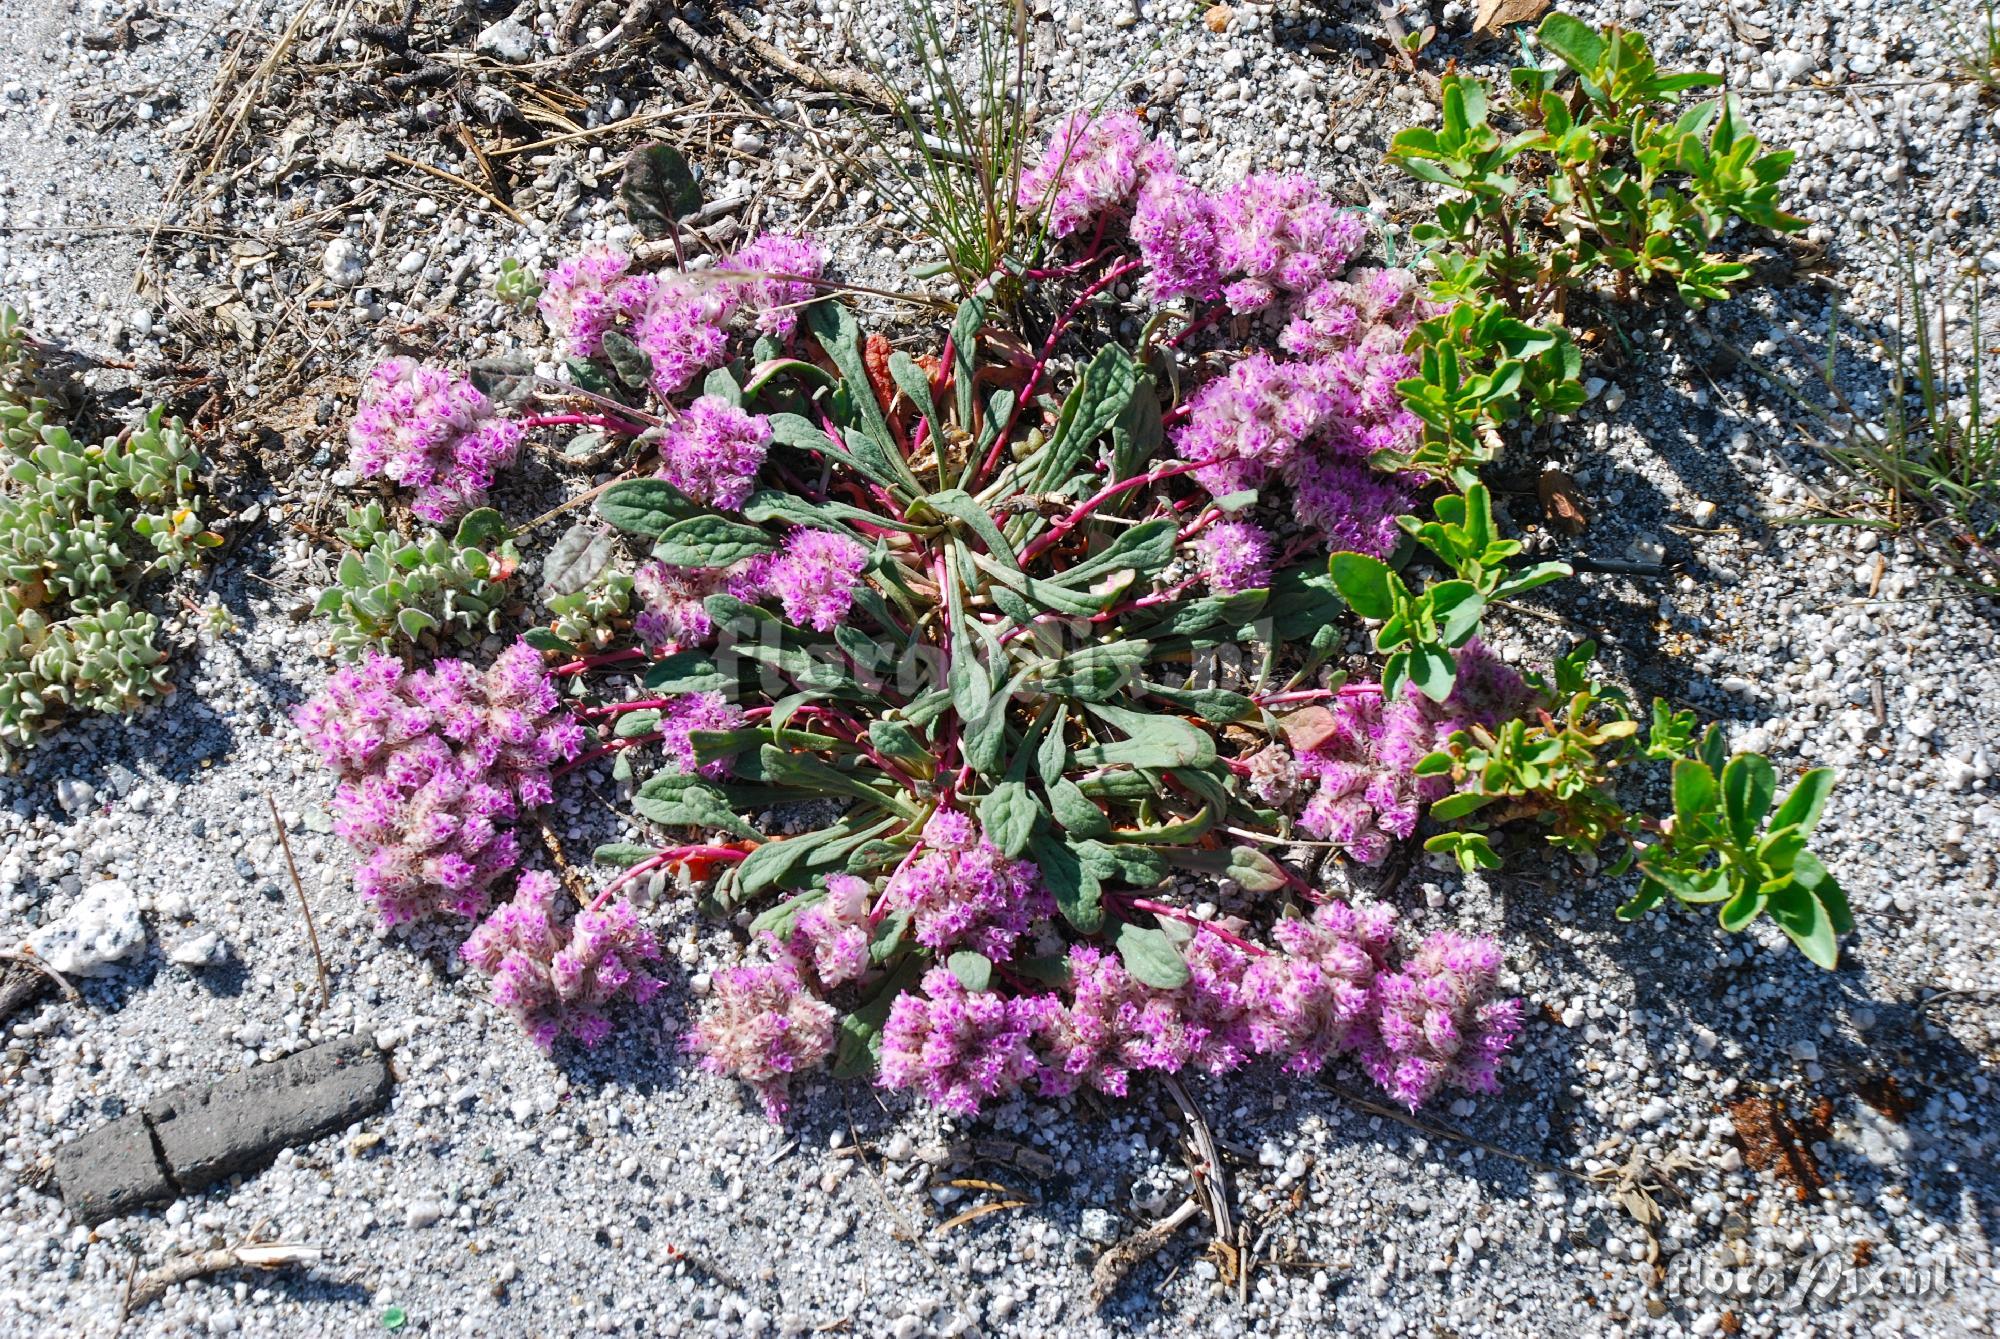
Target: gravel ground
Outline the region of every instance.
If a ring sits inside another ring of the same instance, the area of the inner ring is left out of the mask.
[[[1543,448],[1589,495],[1592,526],[1554,551],[1672,562],[1669,581],[1585,574],[1502,632],[1522,652],[1592,634],[1620,678],[1700,707],[1787,769],[1829,763],[1843,770],[1819,848],[1852,897],[1859,926],[1837,974],[1817,971],[1767,927],[1728,939],[1691,914],[1614,925],[1618,886],[1553,867],[1480,881],[1420,868],[1400,891],[1411,933],[1446,924],[1500,933],[1532,1018],[1500,1097],[1427,1109],[1417,1126],[1371,1103],[1351,1070],[1305,1085],[1260,1073],[1198,1088],[1269,1260],[1243,1300],[1221,1286],[1192,1226],[1098,1311],[1086,1302],[1095,1252],[1179,1203],[1187,1188],[1169,1102],[1005,1108],[974,1128],[936,1119],[857,1085],[807,1084],[796,1124],[780,1131],[678,1050],[689,998],[735,951],[669,896],[652,913],[679,961],[664,1003],[594,1056],[543,1061],[458,973],[445,936],[383,934],[350,896],[322,776],[285,720],[325,673],[300,607],[328,562],[309,533],[338,489],[339,391],[373,346],[416,339],[462,354],[508,347],[479,282],[501,255],[565,251],[614,225],[587,145],[543,155],[528,234],[459,194],[429,211],[334,186],[338,163],[268,164],[198,203],[218,229],[300,228],[309,240],[249,256],[196,235],[165,238],[169,292],[233,286],[253,324],[296,301],[323,359],[309,393],[258,396],[259,365],[225,362],[233,415],[214,448],[239,544],[185,592],[221,601],[240,623],[219,638],[183,628],[179,692],[148,716],[76,726],[0,783],[0,924],[23,930],[61,913],[100,875],[127,879],[148,905],[153,948],[70,1007],[49,1003],[14,1018],[0,1062],[0,1334],[112,1333],[128,1270],[253,1232],[326,1250],[317,1269],[184,1285],[125,1324],[138,1334],[359,1334],[399,1322],[432,1333],[1108,1333],[1991,1333],[2000,1304],[1992,1071],[1997,1050],[1994,738],[2000,694],[1993,605],[1946,590],[1918,552],[1868,531],[1776,525],[1832,485],[1751,368],[1818,339],[1834,290],[1864,328],[1890,321],[1897,233],[1996,270],[1995,106],[1954,82],[1939,11],[1880,0],[1782,5],[1579,5],[1586,16],[1642,22],[1667,63],[1725,68],[1769,143],[1800,148],[1793,199],[1831,263],[1690,319],[1641,317],[1592,407]],[[122,11],[0,0],[22,59],[0,87],[0,290],[48,336],[141,367],[198,354],[200,328],[130,294],[142,234],[41,231],[151,222],[242,25],[280,32],[290,9],[189,1],[174,18],[128,20],[129,50],[88,47]],[[1384,59],[1373,5],[1241,6],[1219,34],[1161,3],[1106,0],[1037,14],[1049,107],[1115,86],[1176,132],[1197,176],[1292,164],[1393,218],[1417,197],[1376,165],[1388,133],[1431,116],[1425,88]],[[59,1144],[161,1092],[353,1031],[393,1049],[400,1081],[388,1112],[245,1180],[92,1230],[74,1226],[36,1174]],[[746,14],[807,61],[847,62],[869,43],[848,0]],[[894,271],[868,202],[849,193],[822,222],[849,275]],[[335,990],[325,1009],[263,797],[280,807],[320,924]],[[552,822],[574,848],[619,830],[619,793],[605,781],[565,796]],[[1456,2],[1437,11],[1443,54],[1493,62]],[[764,163],[780,186],[806,178],[797,135],[777,134]],[[228,948],[221,966],[181,967],[167,955],[212,930]],[[593,124],[648,106],[636,91],[594,88]],[[563,479],[541,476],[501,499],[518,515]],[[799,217],[812,203],[772,187],[771,217]],[[677,104],[668,59],[652,94]],[[1003,1198],[1028,1204],[950,1221]],[[1865,396],[1869,368],[1841,368]]]

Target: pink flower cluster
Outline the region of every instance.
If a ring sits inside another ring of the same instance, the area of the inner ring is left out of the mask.
[[[922,994],[906,992],[896,997],[882,1031],[878,1081],[885,1088],[913,1090],[939,1109],[958,1115],[975,1115],[985,1102],[1013,1092],[1046,1069],[1030,1044],[1051,1018],[1055,1001],[1049,996],[1005,996],[993,991],[968,991],[949,969],[936,967],[922,977]]]
[[[689,1047],[701,1053],[703,1068],[721,1076],[738,1078],[753,1086],[772,1121],[781,1120],[789,1109],[788,1085],[791,1075],[816,1067],[832,1053],[836,1033],[837,1011],[807,990],[798,961],[786,954],[772,961],[749,964],[714,974],[708,1006],[689,1035]]]
[[[1046,207],[1050,235],[1065,238],[1131,202],[1127,233],[1149,269],[1148,295],[1153,301],[1222,299],[1237,314],[1260,311],[1279,301],[1301,298],[1337,276],[1363,245],[1367,230],[1354,213],[1337,209],[1314,182],[1299,174],[1255,174],[1217,194],[1203,193],[1178,175],[1174,154],[1166,143],[1148,141],[1138,120],[1129,114],[1098,115],[1078,110],[1056,129],[1037,162],[1022,173],[1018,199],[1028,208]]]
[[[515,462],[523,431],[513,422],[495,417],[491,403],[468,379],[400,357],[386,360],[369,372],[349,434],[351,468],[364,477],[381,476],[419,493],[411,510],[426,520],[443,525],[484,503],[497,471]]]
[[[1213,497],[1261,487],[1274,472],[1292,486],[1300,519],[1338,547],[1383,556],[1393,549],[1400,536],[1393,517],[1409,508],[1410,492],[1399,480],[1368,468],[1367,457],[1377,449],[1399,449],[1412,444],[1420,426],[1395,395],[1395,382],[1412,370],[1400,349],[1401,334],[1386,327],[1368,327],[1361,345],[1316,362],[1281,362],[1264,353],[1252,353],[1196,392],[1189,402],[1189,421],[1175,432],[1175,450],[1189,461],[1204,462],[1194,477]]]
[[[1329,430],[1340,405],[1318,368],[1312,364],[1280,362],[1257,351],[1236,362],[1223,377],[1203,385],[1188,402],[1188,422],[1175,432],[1175,448],[1183,458],[1205,464],[1194,476],[1208,492],[1218,497],[1259,486],[1271,472],[1301,455],[1307,442]]]
[[[1148,298],[1156,304],[1185,299],[1208,301],[1218,296],[1222,281],[1217,240],[1214,200],[1175,172],[1150,175],[1139,190],[1128,234],[1147,266],[1145,285]]]
[[[1337,210],[1313,181],[1298,174],[1254,174],[1218,195],[1215,208],[1218,268],[1224,276],[1239,276],[1223,286],[1223,299],[1238,314],[1261,310],[1279,299],[1303,296],[1344,269],[1366,240],[1365,227],[1354,213]]]
[[[976,992],[941,965],[893,1000],[881,1032],[878,1083],[914,1092],[941,1109],[963,1116],[1027,1090],[1054,1097],[1085,1088],[1124,1097],[1136,1072],[1231,1072],[1259,1056],[1279,1057],[1287,1073],[1312,1074],[1340,1055],[1351,1055],[1398,1100],[1414,1109],[1444,1085],[1491,1092],[1498,1059],[1520,1032],[1520,1002],[1496,999],[1500,952],[1489,940],[1434,934],[1401,971],[1392,964],[1394,914],[1385,904],[1357,908],[1329,901],[1307,919],[1286,919],[1272,930],[1280,951],[1267,953],[1211,926],[1198,926],[1182,949],[1190,979],[1178,989],[1161,990],[1134,979],[1118,954],[1088,943],[1070,948],[1067,985],[1059,991],[1024,991],[1000,983]],[[693,1041],[710,1071],[751,1081],[775,1119],[783,1113],[785,1078],[824,1059],[832,1051],[832,1011],[816,992],[858,982],[867,970],[867,884],[835,875],[821,900],[800,914],[788,943],[765,937],[774,960],[721,974]]]
[[[698,764],[691,734],[696,731],[724,731],[736,729],[744,723],[744,712],[719,690],[679,695],[663,711],[658,727],[662,750],[669,763],[682,773],[697,774],[712,780],[728,776],[731,758],[725,756]]]
[[[591,359],[602,354],[606,333],[623,332],[651,361],[651,386],[662,398],[677,394],[726,358],[730,318],[743,314],[758,331],[785,339],[795,329],[799,305],[810,301],[827,259],[826,250],[808,239],[767,232],[719,264],[717,273],[630,274],[630,256],[600,249],[564,261],[545,273],[539,308],[551,332],[569,355]],[[737,280],[723,275],[756,276]]]
[[[673,651],[706,642],[713,632],[713,622],[705,607],[706,596],[720,592],[725,584],[723,576],[711,570],[679,567],[655,561],[640,565],[633,575],[633,592],[641,606],[633,621],[634,634],[649,649]]]
[[[1251,789],[1267,803],[1287,806],[1303,786],[1314,790],[1299,814],[1299,827],[1313,838],[1337,843],[1349,857],[1370,865],[1381,860],[1396,841],[1413,834],[1423,804],[1441,797],[1450,784],[1442,778],[1416,778],[1411,768],[1457,730],[1476,724],[1488,727],[1531,710],[1535,698],[1523,679],[1474,640],[1458,651],[1459,677],[1446,701],[1436,704],[1411,687],[1402,701],[1386,702],[1381,693],[1360,685],[1338,697],[1329,709],[1333,723],[1324,741],[1291,756],[1287,765],[1268,759],[1261,777],[1253,770]]]
[[[790,532],[779,552],[750,559],[730,572],[728,592],[749,602],[775,595],[791,623],[829,633],[846,618],[853,603],[856,585],[869,560],[868,550],[851,538],[834,532],[801,527]]]
[[[768,418],[748,413],[719,396],[703,394],[667,425],[660,443],[662,466],[658,474],[688,497],[707,506],[733,511],[740,509],[751,494],[772,438]]]
[[[538,870],[522,874],[513,900],[497,909],[475,929],[461,949],[461,956],[492,980],[493,1001],[515,1019],[535,1044],[547,1052],[564,1033],[594,1048],[612,1029],[605,1010],[622,997],[643,1005],[663,985],[639,965],[660,959],[660,951],[653,933],[640,924],[633,908],[623,900],[583,910],[567,925],[561,923],[556,909],[558,887],[553,877]]]
[[[1024,181],[1023,197],[1052,199],[1052,231],[1059,237],[1131,200],[1127,234],[1146,266],[1145,289],[1149,301],[1221,302],[1238,315],[1269,310],[1289,319],[1278,343],[1296,363],[1255,352],[1195,394],[1174,444],[1181,457],[1204,465],[1195,478],[1213,497],[1261,487],[1276,476],[1292,487],[1300,520],[1336,547],[1385,556],[1399,540],[1394,518],[1410,506],[1410,485],[1367,468],[1373,452],[1409,450],[1421,434],[1421,422],[1402,405],[1395,386],[1417,372],[1417,360],[1402,349],[1413,325],[1432,312],[1410,271],[1359,267],[1342,275],[1366,238],[1359,215],[1338,209],[1312,181],[1300,175],[1257,174],[1211,195],[1179,177],[1166,145],[1146,142],[1136,119],[1077,114],[1068,119]]]
[[[1071,114],[1051,138],[1038,161],[1022,172],[1018,192],[1019,205],[1032,211],[1047,207],[1046,224],[1049,235],[1059,238],[1072,235],[1130,198],[1144,174],[1172,172],[1173,154],[1167,145],[1150,143],[1136,117],[1129,114],[1096,115],[1085,109]]]
[[[1054,907],[1032,862],[1008,859],[961,813],[943,808],[926,823],[923,836],[929,851],[895,871],[885,890],[885,906],[909,914],[915,941],[936,952],[967,947],[998,963],[1012,958],[1015,942],[1035,918],[1048,914]]]
[[[1227,1073],[1258,1055],[1282,1056],[1286,1072],[1309,1074],[1350,1053],[1399,1100],[1414,1109],[1446,1083],[1476,1091],[1493,1090],[1497,1060],[1519,1033],[1520,1001],[1496,1001],[1499,950],[1489,941],[1434,934],[1403,972],[1390,971],[1394,915],[1385,905],[1358,909],[1331,901],[1306,920],[1284,920],[1273,930],[1282,953],[1250,955],[1207,926],[1197,930],[1185,950],[1191,980],[1176,990],[1159,990],[1134,980],[1116,954],[1085,944],[1070,950],[1068,995],[968,992],[951,972],[938,968],[894,1002],[882,1033],[879,1084],[914,1091],[945,1110],[964,1115],[1032,1085],[1042,1095],[1061,1095],[1085,1086],[1119,1097],[1128,1094],[1131,1074],[1147,1071],[1174,1073],[1191,1066],[1210,1073]]]
[[[869,885],[853,875],[839,874],[827,877],[824,898],[798,915],[789,947],[796,954],[811,961],[820,985],[830,989],[858,980],[870,966],[869,939]]]
[[[1369,1028],[1359,1047],[1362,1066],[1394,1098],[1414,1110],[1447,1084],[1472,1092],[1497,1092],[1497,1061],[1519,1035],[1524,1007],[1520,998],[1495,999],[1501,956],[1495,943],[1444,931],[1431,935],[1402,971],[1376,979],[1376,1002]]]
[[[822,275],[829,254],[824,247],[809,239],[779,233],[762,234],[718,266],[721,271],[754,277],[739,285],[738,303],[754,315],[754,327],[761,333],[784,341],[795,331],[801,308],[815,299],[818,289],[814,281]]]
[[[624,281],[616,292],[622,322],[628,325],[631,342],[645,354],[650,364],[650,386],[663,399],[680,393],[706,371],[727,359],[727,320],[732,308],[731,295],[707,276],[676,274],[640,274]]]
[[[294,717],[307,742],[340,777],[335,799],[336,830],[363,858],[354,886],[392,924],[448,913],[476,917],[488,907],[492,882],[519,862],[515,839],[500,826],[551,798],[551,765],[578,755],[585,730],[565,712],[535,650],[518,642],[482,672],[459,660],[441,660],[427,670],[405,671],[399,661],[377,653],[330,676],[323,694],[301,708]]]
[[[566,355],[593,359],[602,352],[603,335],[626,313],[617,293],[630,268],[631,258],[625,253],[599,248],[565,260],[543,274],[538,308],[549,328],[557,334]]]
[[[1271,577],[1272,546],[1269,535],[1252,521],[1224,521],[1211,526],[1196,538],[1194,547],[1208,585],[1216,593],[1227,594],[1267,586]]]

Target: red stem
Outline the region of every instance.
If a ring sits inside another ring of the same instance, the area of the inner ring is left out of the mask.
[[[666,864],[697,858],[726,863],[735,863],[744,860],[748,853],[727,847],[696,844],[670,848],[657,853],[623,871],[599,892],[590,905],[590,910],[599,910],[617,889]]]
[[[1148,899],[1120,894],[1108,894],[1132,909],[1147,911],[1159,916],[1165,916],[1198,928],[1205,928],[1232,945],[1258,956],[1270,956],[1272,951],[1245,939],[1211,922],[1200,920],[1187,911]]]
[[[1131,259],[1116,266],[1086,288],[1057,321],[1051,330],[1006,423],[994,442],[974,481],[975,490],[987,480],[1006,446],[1022,411],[1032,400],[1042,374],[1060,339],[1080,312],[1093,298],[1116,282],[1145,264],[1141,259]]]
[[[635,648],[628,649],[582,658],[550,670],[551,676],[569,676],[612,665],[651,658],[645,650]]]
[[[664,698],[652,698],[581,708],[575,714],[587,718],[597,718],[619,715],[638,710],[651,709],[662,709],[671,706],[674,699]]]
[[[606,415],[576,413],[530,415],[514,420],[518,427],[526,429],[567,425],[583,425],[599,427],[628,436],[638,436],[645,430],[638,425]]]
[[[1022,552],[1020,560],[1024,564],[1049,548],[1086,519],[1090,513],[1110,499],[1128,491],[1202,468],[1207,462],[1188,462],[1162,468],[1109,485],[1079,505],[1067,516],[1059,520],[1046,532],[1028,545]]]

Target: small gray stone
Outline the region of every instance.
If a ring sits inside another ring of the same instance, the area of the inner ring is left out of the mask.
[[[190,1191],[269,1162],[282,1148],[302,1144],[348,1126],[387,1104],[392,1083],[386,1057],[365,1038],[351,1037],[316,1046],[279,1061],[253,1067],[209,1087],[175,1089],[146,1110],[174,1182]]]
[[[510,17],[493,24],[481,31],[475,39],[475,51],[505,62],[517,64],[526,62],[532,57],[534,48],[534,34],[517,19]]]
[[[365,264],[357,247],[346,238],[337,237],[327,244],[322,261],[322,270],[329,281],[337,287],[350,288],[360,285],[365,275]]]
[[[123,1216],[143,1206],[173,1199],[177,1192],[166,1171],[144,1115],[134,1113],[103,1125],[61,1148],[57,1154],[55,1176],[66,1208],[77,1221],[92,1226],[110,1218]]]
[[[218,932],[210,930],[183,940],[167,952],[168,959],[178,965],[190,968],[221,966],[228,959],[228,947]]]
[[[100,976],[110,974],[123,961],[143,949],[148,936],[135,896],[123,881],[113,880],[92,884],[64,916],[36,930],[25,940],[24,948],[59,973],[69,976]]]

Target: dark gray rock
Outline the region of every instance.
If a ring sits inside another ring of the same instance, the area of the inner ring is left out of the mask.
[[[279,1061],[253,1067],[209,1087],[175,1089],[145,1110],[173,1181],[184,1191],[197,1189],[237,1173],[262,1168],[283,1148],[301,1144],[346,1127],[387,1104],[393,1082],[385,1055],[366,1038],[351,1037],[319,1045]]]
[[[272,1064],[255,1066],[212,1085],[175,1088],[142,1111],[105,1124],[64,1147],[56,1157],[56,1178],[70,1215],[89,1226],[191,1192],[237,1173],[260,1169],[286,1147],[302,1144],[348,1126],[386,1106],[393,1082],[386,1055],[366,1038],[352,1037],[319,1045]]]
[[[89,1226],[177,1197],[178,1192],[163,1164],[144,1114],[135,1113],[103,1125],[61,1148],[56,1155],[56,1177],[65,1205],[72,1217]]]

